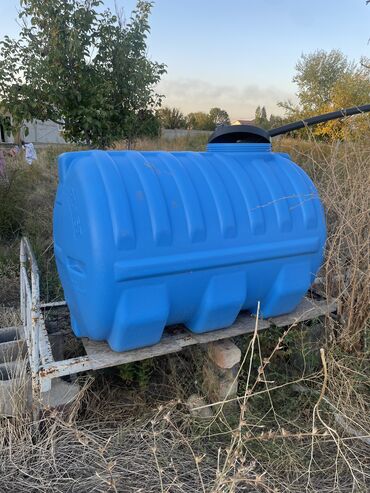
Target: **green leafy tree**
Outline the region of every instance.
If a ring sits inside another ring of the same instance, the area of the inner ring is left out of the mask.
[[[269,120],[269,129],[276,128],[283,125],[284,123],[284,119],[282,116],[276,115],[271,114]]]
[[[370,69],[363,68],[352,74],[347,73],[334,84],[331,93],[331,99],[329,103],[321,108],[320,112],[328,112],[343,108],[354,106],[360,106],[369,102],[370,92]],[[362,135],[369,132],[370,124],[370,119],[369,114],[365,114],[351,118],[340,120],[334,120],[318,126],[314,130],[316,135],[322,137],[326,140],[339,140],[357,135]]]
[[[261,108],[262,107],[258,106],[255,111],[255,123],[258,124],[257,122],[259,122],[261,118]]]
[[[188,119],[188,125],[190,129],[199,130],[213,130],[215,127],[214,123],[211,120],[210,115],[204,112],[192,112],[194,113],[189,113],[187,117]]]
[[[177,129],[186,128],[187,124],[187,119],[179,109],[175,108],[164,107],[159,110],[158,114],[162,127],[168,129]]]
[[[222,125],[226,125],[230,124],[230,119],[228,113],[220,108],[215,107],[210,110],[210,113],[200,112],[189,113],[187,117],[188,123],[188,128],[196,130],[206,130],[210,131],[214,130],[217,126]]]
[[[139,0],[127,25],[109,10],[100,11],[102,0],[21,0],[21,9],[19,15],[23,25],[17,41],[5,36],[0,47],[0,99],[5,110],[12,115],[13,127],[19,126],[25,120],[37,119],[54,121],[64,125],[64,135],[67,140],[105,147],[120,139],[125,139],[130,142],[140,135],[155,127],[155,112],[161,103],[161,98],[154,89],[165,69],[164,65],[148,60],[146,42],[149,31],[149,17],[152,5],[149,1]]]
[[[329,53],[321,49],[309,54],[303,54],[296,65],[296,74],[292,80],[298,85],[298,97],[301,110],[314,112],[320,109],[324,104],[328,104],[331,100],[331,94],[333,86],[342,78],[344,74],[353,73],[355,66],[340,50],[331,50]]]
[[[269,126],[269,121],[267,117],[267,112],[265,106],[262,107],[262,109],[259,105],[256,109],[255,113],[255,117],[254,121],[256,126],[258,126],[262,128],[268,129],[270,125]]]
[[[214,128],[221,125],[230,125],[230,119],[228,113],[224,110],[220,108],[216,107],[213,107],[209,112],[209,116],[210,120],[212,123]]]
[[[298,85],[298,105],[287,102],[278,103],[286,112],[287,121],[306,118],[312,115],[334,111],[342,108],[369,103],[370,91],[370,69],[366,60],[362,59],[359,64],[349,60],[344,54],[337,50],[326,52],[322,50],[307,55],[303,55],[296,66],[297,73],[292,80]],[[315,126],[310,130],[313,134],[326,140],[334,140],[342,138],[352,133],[354,129],[359,129],[362,122],[362,129],[369,127],[369,115],[365,115],[352,119],[346,119],[329,122]]]

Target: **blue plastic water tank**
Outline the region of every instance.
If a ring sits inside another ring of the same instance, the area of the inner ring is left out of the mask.
[[[316,189],[306,174],[286,154],[272,153],[270,143],[209,144],[207,152],[183,152],[91,151],[66,153],[59,157],[59,182],[54,213],[54,236],[57,265],[72,319],[73,330],[77,336],[107,341],[113,350],[122,351],[154,344],[160,340],[165,326],[181,322],[196,333],[224,328],[232,324],[241,310],[256,311],[259,301],[262,316],[269,317],[290,312],[297,306],[311,284],[322,261],[325,238],[324,214]]]

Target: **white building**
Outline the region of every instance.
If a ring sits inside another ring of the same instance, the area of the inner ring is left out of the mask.
[[[63,127],[49,120],[44,122],[37,120],[30,122],[25,122],[21,132],[21,138],[28,142],[43,144],[66,144],[62,134]],[[0,143],[14,143],[14,135],[7,135],[3,127],[0,122]],[[25,128],[29,130],[26,136]]]
[[[231,122],[231,125],[255,125],[255,121],[253,120],[242,119],[238,119]]]

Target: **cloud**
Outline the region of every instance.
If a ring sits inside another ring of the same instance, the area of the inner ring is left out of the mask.
[[[235,85],[218,85],[203,80],[195,79],[163,79],[158,87],[158,91],[166,96],[163,104],[172,107],[178,107],[185,113],[196,111],[204,111],[208,112],[210,108],[217,106],[226,110],[232,119],[241,118],[252,118],[258,105],[265,106],[268,113],[282,114],[282,110],[277,105],[278,101],[283,101],[289,99],[293,101],[296,99],[294,94],[280,89],[273,86],[262,87],[254,84],[237,86]]]

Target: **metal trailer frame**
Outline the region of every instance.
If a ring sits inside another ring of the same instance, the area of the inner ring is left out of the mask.
[[[34,408],[34,414],[38,412],[46,400],[46,395],[50,391],[53,379],[91,370],[96,370],[177,352],[186,347],[251,333],[255,330],[256,322],[256,317],[246,313],[240,313],[233,325],[227,328],[200,334],[192,333],[181,326],[165,332],[160,342],[152,346],[120,353],[112,351],[106,342],[96,342],[82,337],[82,342],[87,355],[56,361],[53,356],[49,335],[46,328],[42,310],[66,306],[66,302],[40,303],[40,280],[39,271],[35,256],[29,241],[26,237],[22,237],[20,245],[20,310],[26,343],[32,382],[32,393]],[[316,300],[305,297],[293,313],[268,319],[258,319],[258,330],[266,329],[272,326],[284,327],[293,325],[322,316],[327,316],[336,311],[336,301],[323,298]]]

